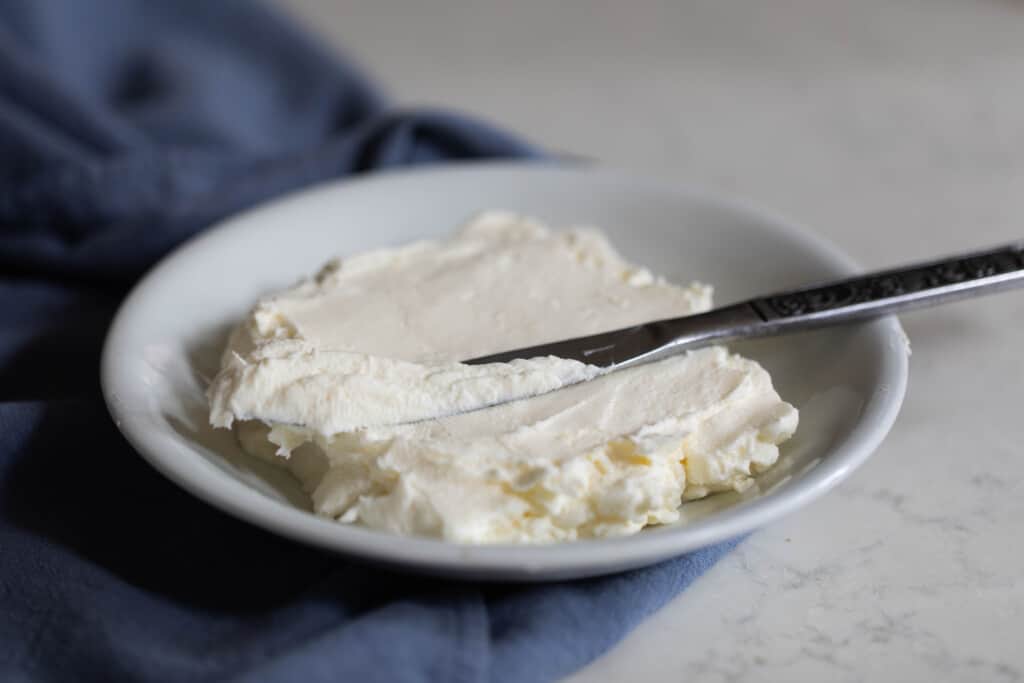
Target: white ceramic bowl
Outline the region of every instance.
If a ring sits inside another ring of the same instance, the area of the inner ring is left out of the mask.
[[[323,185],[250,210],[203,233],[168,256],[140,282],[121,307],[107,339],[102,362],[102,382],[109,409],[121,431],[142,456],[172,481],[228,513],[282,535],[338,553],[430,573],[486,579],[538,580],[596,575],[646,565],[750,531],[803,506],[844,479],[872,453],[892,425],[905,392],[908,368],[906,340],[896,319],[737,345],[736,349],[767,366],[781,395],[801,410],[799,433],[783,447],[781,461],[744,494],[722,494],[684,506],[681,523],[647,530],[631,537],[537,546],[462,546],[431,539],[401,537],[335,522],[310,514],[308,499],[289,474],[243,455],[229,432],[208,428],[204,388],[216,368],[226,332],[260,295],[293,283],[333,256],[445,234],[483,208],[504,208],[536,216],[554,226],[586,224],[601,227],[626,257],[681,283],[695,278],[716,285],[716,304],[855,272],[852,262],[824,241],[756,208],[689,188],[603,170],[518,163],[449,166],[384,174]]]

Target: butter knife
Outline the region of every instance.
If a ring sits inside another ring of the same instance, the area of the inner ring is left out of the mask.
[[[659,360],[699,347],[742,339],[771,336],[862,320],[1024,286],[1024,240],[1006,246],[888,270],[760,297],[694,315],[660,320],[602,333],[512,350],[464,361],[469,364],[505,362],[520,358],[552,356],[576,360],[612,371]]]

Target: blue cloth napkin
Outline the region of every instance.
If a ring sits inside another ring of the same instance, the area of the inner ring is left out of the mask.
[[[729,548],[722,545],[654,567],[608,578],[536,586],[480,585],[421,578],[368,568],[280,539],[209,508],[166,481],[134,454],[109,420],[98,391],[97,366],[102,339],[116,306],[136,277],[173,246],[225,214],[310,182],[388,167],[444,160],[540,155],[518,139],[465,117],[443,112],[394,112],[356,69],[333,58],[263,6],[240,1],[128,0],[41,0],[0,4],[0,680],[506,681],[545,681],[570,673],[611,646],[643,618],[679,592]]]

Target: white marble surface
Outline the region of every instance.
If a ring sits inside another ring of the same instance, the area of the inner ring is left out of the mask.
[[[527,2],[283,0],[327,39],[356,55],[405,103],[446,105],[483,115],[548,146],[622,166],[745,195],[821,232],[869,267],[1024,237],[1024,3],[1019,0],[789,0],[767,3],[735,1]],[[804,511],[754,535],[689,590],[570,681],[699,681],[1024,680],[1024,300],[1021,292],[916,314],[903,319],[914,349],[910,390],[898,424],[875,457],[840,488]]]

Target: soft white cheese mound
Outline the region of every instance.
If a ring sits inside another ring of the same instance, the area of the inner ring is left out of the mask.
[[[328,264],[315,278],[260,302],[233,336],[209,391],[212,425],[235,428],[245,450],[290,468],[310,493],[318,514],[398,533],[434,536],[465,543],[554,541],[632,533],[647,525],[675,521],[682,500],[748,486],[752,475],[776,462],[780,443],[795,431],[798,413],[773,390],[768,374],[757,364],[716,347],[603,376],[591,366],[552,357],[478,366],[461,365],[458,360],[704,310],[711,306],[711,288],[697,283],[681,289],[625,262],[598,232],[580,229],[553,233],[534,221],[495,211],[481,216],[449,240],[375,251]]]
[[[509,363],[469,366],[459,363],[423,364],[349,351],[322,348],[301,340],[275,340],[259,345],[245,357],[233,352],[226,359],[211,392],[211,422],[216,426],[229,428],[236,419],[300,425],[316,433],[333,434],[374,425],[400,423],[441,417],[550,391],[597,376],[599,369],[582,363],[553,357],[515,360]]]

